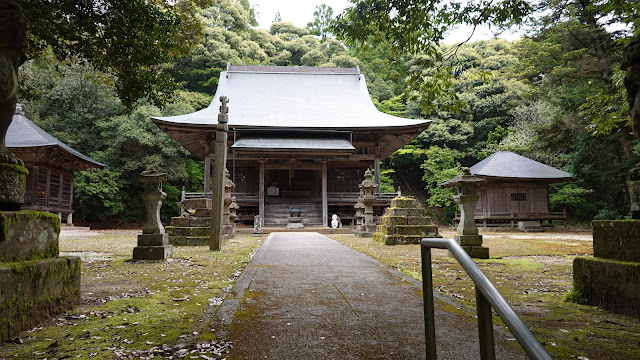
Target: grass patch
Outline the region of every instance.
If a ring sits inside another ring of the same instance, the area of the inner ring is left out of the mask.
[[[591,359],[623,359],[640,358],[640,320],[612,313],[597,307],[572,303],[566,300],[572,289],[572,261],[577,256],[593,255],[591,234],[583,232],[564,232],[526,233],[511,231],[485,231],[484,236],[484,245],[490,248],[491,259],[475,260],[477,264],[546,347],[553,358],[566,359],[581,356]],[[386,246],[367,238],[361,238],[350,235],[330,235],[336,240],[358,251],[362,252],[421,281],[420,245],[404,245]],[[434,288],[445,296],[449,296],[475,311],[475,289],[473,283],[455,260],[446,250],[432,249],[432,267]],[[452,237],[455,232],[451,229],[441,229],[440,233],[445,237]],[[495,324],[503,324],[499,318],[494,318]]]
[[[83,259],[81,288],[83,305],[78,308],[20,336],[22,344],[7,344],[0,348],[0,358],[28,359],[93,357],[107,359],[117,358],[116,352],[150,349],[155,346],[183,344],[189,344],[216,339],[216,333],[206,325],[222,300],[261,243],[262,239],[250,236],[238,236],[225,242],[221,252],[211,252],[207,247],[174,247],[174,257],[164,262],[132,261],[131,256],[138,231],[104,231],[95,236],[62,237],[60,244],[61,252],[70,255],[79,255]]]

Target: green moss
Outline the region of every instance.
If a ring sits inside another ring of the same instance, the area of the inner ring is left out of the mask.
[[[44,212],[32,210],[21,210],[23,211],[16,212],[16,216],[9,221],[12,223],[16,223],[18,220],[18,215],[21,214],[21,216],[26,217],[28,221],[32,221],[39,220],[49,224],[54,230],[58,235],[60,232],[60,220],[57,215],[49,212]]]
[[[13,172],[21,174],[26,176],[29,173],[27,168],[21,165],[8,164],[4,163],[0,163],[0,171],[3,172]]]
[[[580,291],[575,287],[565,296],[564,300],[578,304],[586,304],[589,302],[588,301]]]

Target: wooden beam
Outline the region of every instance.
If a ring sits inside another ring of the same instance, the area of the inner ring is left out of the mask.
[[[375,191],[378,193],[380,192],[380,162],[379,158],[375,158],[377,159],[374,159],[374,167],[375,177],[374,181],[378,186]]]
[[[260,160],[259,165],[259,213],[261,226],[264,226],[264,222],[265,194],[264,189],[265,191],[265,164],[265,160]]]
[[[209,194],[210,190],[210,186],[211,166],[211,158],[207,155],[204,162],[204,192]]]
[[[327,188],[327,162],[323,160],[322,165],[322,205],[323,227],[328,227],[328,211]]]

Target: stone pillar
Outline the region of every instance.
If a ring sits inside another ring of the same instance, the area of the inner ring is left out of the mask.
[[[355,205],[354,208],[356,212],[354,219],[356,227],[355,230],[356,233],[359,234],[363,232],[363,228],[364,214],[365,206],[363,202],[362,196],[359,196]]]
[[[216,134],[214,170],[214,177],[212,193],[211,227],[210,246],[210,250],[216,251],[220,251],[223,239],[223,218],[224,196],[224,172],[226,168],[227,143],[228,127],[228,108],[227,106],[228,100],[226,96],[220,96],[221,103]]]
[[[455,238],[458,242],[469,255],[474,258],[481,258],[485,259],[489,258],[489,249],[482,246],[483,240],[481,235],[479,235],[474,215],[476,204],[479,197],[476,193],[475,188],[475,183],[484,181],[483,180],[471,174],[470,169],[465,167],[462,174],[450,181],[448,186],[458,188],[458,194],[453,197],[455,202],[458,204],[460,211],[460,222],[457,228],[458,233]]]
[[[19,4],[13,1],[0,2],[0,145],[0,195],[0,210],[11,211],[19,211],[24,198],[27,171],[22,161],[6,148],[6,133],[16,111],[22,112],[21,108],[17,107],[18,91],[18,68],[26,59],[24,51],[25,47],[26,18]]]
[[[172,256],[172,246],[168,244],[168,237],[160,220],[160,209],[162,205],[162,201],[166,196],[162,189],[162,183],[166,178],[166,173],[161,173],[157,171],[143,171],[138,179],[144,184],[144,191],[141,195],[143,201],[146,209],[146,218],[143,230],[143,234],[138,235],[138,244],[133,250],[133,260],[163,260]]]
[[[370,169],[367,169],[365,173],[365,178],[359,186],[363,194],[362,201],[364,205],[364,216],[363,233],[369,234],[373,234],[376,229],[376,225],[373,219],[373,205],[375,201],[375,190],[378,186],[372,179],[372,173]]]

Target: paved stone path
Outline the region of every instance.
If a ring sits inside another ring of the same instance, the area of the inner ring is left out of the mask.
[[[212,322],[214,327],[234,343],[229,359],[420,359],[425,358],[423,307],[420,283],[393,270],[371,258],[317,233],[273,233],[267,238],[217,312]],[[475,320],[448,304],[436,299],[436,321],[439,359],[479,359]],[[501,359],[525,359],[523,353],[507,342],[502,334],[496,333],[496,352]]]

